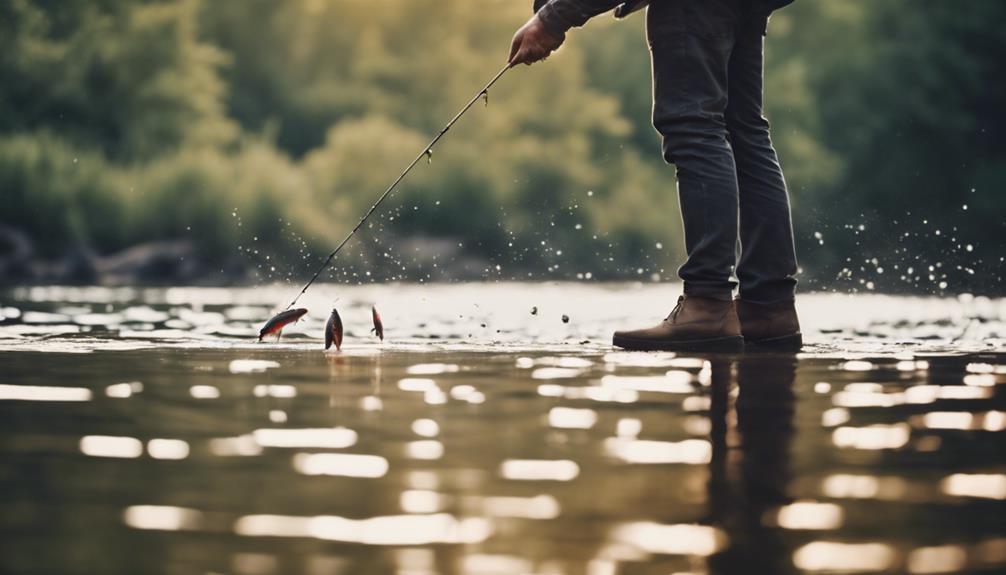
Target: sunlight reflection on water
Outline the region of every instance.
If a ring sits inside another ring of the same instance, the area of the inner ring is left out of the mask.
[[[568,460],[511,460],[503,461],[500,468],[500,474],[506,479],[530,481],[552,480],[557,481],[569,481],[579,476],[579,467],[575,462]]]
[[[663,525],[650,522],[637,522],[619,526],[613,530],[612,538],[632,545],[651,553],[708,556],[725,546],[727,538],[723,532],[710,526],[681,524],[675,525]]]
[[[470,518],[458,519],[448,514],[430,514],[426,515],[405,515],[374,517],[363,519],[351,519],[335,516],[321,516],[307,517],[268,515],[250,515],[239,518],[234,525],[234,532],[244,536],[290,537],[310,537],[325,540],[360,543],[370,545],[423,545],[441,543],[457,543],[472,544],[481,542],[488,538],[493,529],[491,521],[480,518]]]
[[[833,571],[866,572],[882,571],[889,568],[895,563],[896,553],[889,544],[877,543],[846,543],[822,541],[816,541],[799,548],[794,555],[794,562],[797,567],[811,571]]]
[[[197,529],[201,522],[202,514],[196,510],[170,506],[139,505],[128,507],[124,512],[124,522],[131,527],[138,529],[172,531]]]
[[[29,386],[0,384],[0,400],[37,401],[90,401],[92,397],[91,389],[69,387]]]
[[[264,428],[253,430],[252,436],[257,443],[264,447],[293,448],[324,448],[339,449],[353,446],[357,441],[357,433],[350,429],[343,428],[321,429],[311,429]]]
[[[712,446],[708,441],[692,439],[678,442],[616,438],[605,439],[604,445],[606,452],[610,455],[628,463],[657,464],[679,463],[688,464],[705,464],[711,460]]]
[[[389,462],[383,457],[373,455],[357,454],[327,453],[312,454],[300,453],[293,457],[293,466],[297,471],[306,475],[327,475],[366,478],[377,478],[383,476],[388,472]]]
[[[80,449],[83,454],[94,457],[129,458],[136,458],[141,456],[143,452],[143,445],[138,439],[131,437],[101,436],[94,435],[81,438],[80,443]]]

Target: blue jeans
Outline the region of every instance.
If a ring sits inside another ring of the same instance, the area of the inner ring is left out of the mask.
[[[678,273],[684,282],[686,294],[729,300],[737,283],[731,278],[735,272],[743,299],[757,303],[771,303],[794,299],[797,267],[787,186],[762,112],[763,70],[763,41],[770,11],[752,9],[749,0],[662,0],[649,5],[647,17],[647,31],[652,57],[654,85],[653,123],[663,140],[663,158],[676,166],[678,190],[688,256]]]

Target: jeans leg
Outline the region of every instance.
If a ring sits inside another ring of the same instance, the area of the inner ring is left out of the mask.
[[[739,187],[741,256],[737,268],[741,298],[757,303],[773,303],[794,298],[797,266],[787,186],[769,132],[769,125],[763,114],[763,39],[767,24],[767,14],[754,14],[743,17],[738,27],[737,43],[729,62],[729,101],[726,112],[726,122],[735,158]]]
[[[685,294],[730,299],[735,283],[731,279],[735,264],[738,233],[738,185],[734,159],[726,124],[728,64],[733,47],[736,12],[733,0],[665,0],[651,4],[648,10],[647,27],[652,56],[654,84],[653,124],[662,137],[664,159],[676,166],[679,199],[688,257],[678,272],[685,285]]]

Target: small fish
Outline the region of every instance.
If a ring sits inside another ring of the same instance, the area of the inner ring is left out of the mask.
[[[302,308],[298,308],[282,312],[276,315],[265,324],[260,331],[258,341],[262,341],[265,336],[275,334],[279,340],[282,330],[286,325],[296,322],[306,314],[309,310]]]
[[[568,315],[564,314],[563,314],[561,318],[562,322],[565,323],[569,323],[570,319]]]
[[[384,334],[383,323],[380,315],[375,306],[372,306],[372,316],[374,327],[372,331],[383,341]]]
[[[326,324],[325,331],[325,349],[327,350],[334,344],[339,351],[343,340],[343,323],[337,309],[333,308],[330,316]]]
[[[532,314],[530,315],[536,315],[538,314],[538,310],[537,306],[533,306],[530,313]]]

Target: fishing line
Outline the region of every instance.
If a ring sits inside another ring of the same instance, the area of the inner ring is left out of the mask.
[[[493,86],[512,66],[508,63],[503,69],[499,71],[491,81],[469,101],[408,166],[394,182],[385,190],[352,230],[342,241],[327,257],[294,299],[285,309],[291,309],[328,266],[339,252],[357,232],[380,205],[419,162],[423,157],[432,158],[432,149],[450,129],[479,99],[484,99],[488,105],[488,92]]]

